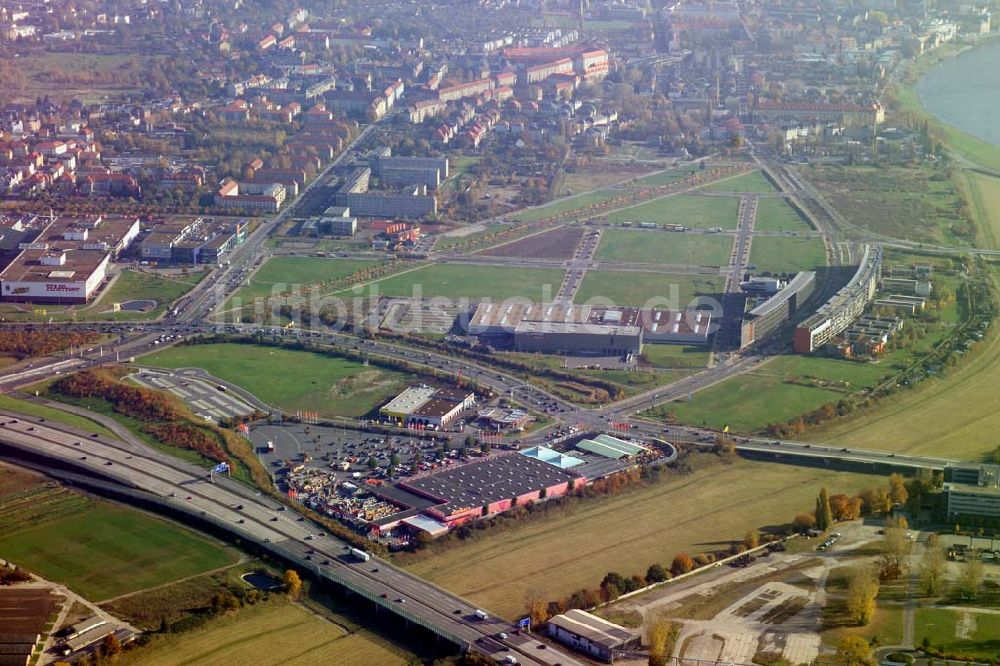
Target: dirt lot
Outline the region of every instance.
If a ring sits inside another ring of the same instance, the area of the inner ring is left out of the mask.
[[[575,248],[583,236],[586,230],[579,227],[563,227],[482,251],[482,254],[498,256],[565,259],[573,256]]]
[[[45,477],[25,469],[2,463],[0,463],[0,496],[19,492],[45,484],[47,480]]]

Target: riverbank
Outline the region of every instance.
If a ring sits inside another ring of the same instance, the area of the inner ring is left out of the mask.
[[[892,92],[889,96],[894,100],[893,107],[898,114],[908,114],[919,122],[926,120],[933,132],[964,160],[992,171],[1000,172],[1000,146],[996,146],[942,121],[926,109],[917,90],[917,84],[922,76],[936,66],[965,52],[1000,40],[1000,33],[973,44],[948,44],[917,58],[909,64],[901,80],[892,84]]]

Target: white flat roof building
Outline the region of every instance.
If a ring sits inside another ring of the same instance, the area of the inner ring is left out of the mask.
[[[410,414],[430,400],[437,389],[425,386],[409,387],[380,409],[381,414],[402,418]]]

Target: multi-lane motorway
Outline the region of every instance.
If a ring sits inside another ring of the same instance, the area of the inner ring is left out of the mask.
[[[321,577],[343,584],[381,606],[450,640],[502,660],[509,656],[522,664],[579,664],[563,651],[541,643],[499,619],[479,620],[471,603],[378,559],[362,562],[347,554],[345,543],[328,535],[293,510],[279,510],[279,504],[227,479],[208,480],[205,470],[150,449],[129,437],[121,444],[36,420],[0,412],[0,444],[112,482],[172,511],[180,511],[254,541]],[[372,357],[394,359],[464,377],[536,410],[554,415],[557,422],[587,429],[608,428],[609,422],[628,423],[639,435],[709,445],[716,433],[695,428],[667,427],[631,416],[636,412],[683,397],[749,369],[766,360],[764,352],[735,355],[709,369],[668,385],[601,408],[584,409],[506,372],[459,357],[381,341],[364,340],[344,331],[295,331],[315,344],[357,349]],[[202,281],[161,321],[127,327],[117,324],[87,324],[117,337],[104,345],[0,371],[0,391],[15,390],[45,378],[143,354],[192,335],[214,332],[218,328],[203,323],[214,307],[224,303],[265,256],[264,242],[270,233],[287,219],[294,206],[262,225],[231,256],[229,262]],[[738,450],[779,460],[840,461],[874,468],[943,468],[949,460],[849,449],[803,442],[736,437]],[[740,228],[748,236],[736,244],[735,267],[745,265],[755,206],[744,201]],[[225,330],[247,334],[258,332],[259,327],[231,325]],[[544,431],[524,439],[526,444],[543,442]],[[322,182],[337,160],[302,193]],[[355,139],[352,147],[367,137],[375,126],[370,126]],[[270,329],[267,335],[290,333]]]
[[[135,442],[114,442],[80,431],[7,412],[0,412],[0,447],[56,462],[61,466],[49,468],[57,476],[61,467],[76,470],[143,492],[147,500],[176,512],[181,512],[252,541],[297,564],[300,569],[344,586],[409,621],[420,625],[458,644],[503,660],[510,654],[521,664],[572,666],[581,663],[554,647],[542,643],[493,615],[481,620],[474,604],[376,557],[363,561],[350,553],[348,544],[323,532],[323,528],[270,499],[224,477],[209,478],[204,469],[150,449]]]

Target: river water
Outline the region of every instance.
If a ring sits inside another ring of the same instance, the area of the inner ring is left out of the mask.
[[[917,91],[925,108],[940,120],[975,137],[995,145],[1000,146],[1000,66],[1000,41],[995,40],[964,52],[939,64],[925,74],[917,83]]]

